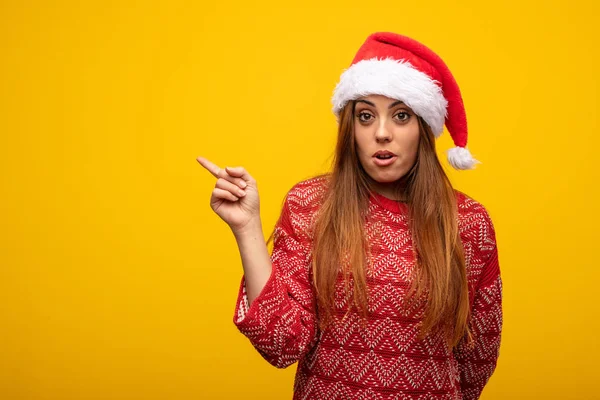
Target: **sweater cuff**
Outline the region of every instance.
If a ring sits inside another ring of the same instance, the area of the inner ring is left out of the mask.
[[[250,306],[248,303],[245,276],[242,276],[237,298],[234,316],[234,324],[241,330],[246,327],[254,325],[258,317],[259,304],[266,298],[273,298],[276,291],[276,281],[275,266],[273,266],[271,273],[261,292],[259,294],[254,300]]]

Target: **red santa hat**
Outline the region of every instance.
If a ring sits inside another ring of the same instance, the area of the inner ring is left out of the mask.
[[[402,101],[418,115],[422,117],[432,130],[436,138],[442,135],[444,123],[456,146],[447,151],[448,162],[456,169],[472,169],[477,162],[467,148],[467,125],[465,109],[459,88],[449,69],[440,57],[424,45],[406,36],[387,32],[379,32],[370,35],[358,51],[350,67],[342,73],[340,80],[335,89],[332,100],[334,113],[337,117],[347,102],[371,94],[378,94]]]

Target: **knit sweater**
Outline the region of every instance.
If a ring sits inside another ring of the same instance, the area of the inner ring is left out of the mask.
[[[465,337],[454,350],[447,347],[440,333],[431,333],[421,340],[416,339],[426,303],[417,301],[409,307],[403,307],[415,258],[407,217],[408,206],[375,193],[369,199],[368,217],[365,223],[365,233],[371,245],[370,255],[373,265],[367,276],[369,293],[367,325],[363,325],[357,313],[352,311],[342,320],[349,306],[344,296],[343,280],[337,283],[334,322],[323,331],[317,325],[315,292],[312,280],[311,224],[318,213],[320,201],[325,190],[325,178],[317,177],[297,183],[287,194],[281,215],[276,225],[271,258],[273,269],[265,286],[249,307],[243,276],[235,308],[234,323],[264,358],[275,367],[284,368],[298,361],[295,378],[293,399],[395,399],[477,399],[495,369],[499,352],[502,323],[502,288],[494,228],[487,212],[480,203],[457,191],[459,231],[464,246],[471,313],[469,323],[474,339],[469,347]]]

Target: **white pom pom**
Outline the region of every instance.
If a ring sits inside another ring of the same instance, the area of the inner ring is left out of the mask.
[[[447,157],[449,162],[455,169],[462,170],[473,169],[476,164],[481,163],[473,158],[469,150],[463,147],[455,147],[447,150]]]

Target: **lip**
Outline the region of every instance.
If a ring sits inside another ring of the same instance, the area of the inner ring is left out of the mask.
[[[373,157],[374,163],[378,166],[382,167],[390,165],[395,162],[398,157],[395,155],[388,159],[379,159],[375,157]]]
[[[373,157],[375,157],[379,155],[390,155],[395,156],[397,155],[391,152],[392,151],[384,150],[380,150],[373,154]]]

